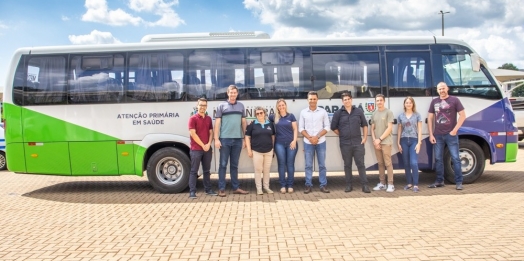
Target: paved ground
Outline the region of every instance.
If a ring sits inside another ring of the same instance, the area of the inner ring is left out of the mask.
[[[248,196],[229,195],[225,198],[204,196],[200,188],[198,200],[188,200],[188,193],[173,195],[158,194],[151,188],[145,178],[135,177],[74,178],[68,177],[21,175],[5,172],[0,172],[0,260],[425,260],[524,260],[524,147],[520,146],[518,163],[488,166],[485,173],[475,184],[466,185],[464,191],[456,191],[452,185],[437,189],[422,188],[419,194],[408,191],[362,193],[357,185],[357,191],[345,194],[343,173],[328,173],[330,194],[319,193],[317,186],[312,194],[302,194],[303,172],[297,175],[297,193],[255,196],[254,183],[249,175],[241,175],[241,187],[252,192]],[[420,177],[422,186],[431,183],[435,177],[431,174],[425,174]],[[398,189],[404,184],[404,176],[398,173],[395,177]],[[276,175],[272,174],[272,188],[278,189]],[[378,175],[372,174],[368,177],[373,184],[377,182]],[[213,176],[213,185],[217,184],[217,177]]]

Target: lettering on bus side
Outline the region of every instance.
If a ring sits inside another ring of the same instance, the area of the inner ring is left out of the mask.
[[[175,118],[179,117],[179,113],[175,112],[152,112],[148,113],[144,112],[139,112],[137,113],[127,113],[117,114],[117,119],[125,120],[126,119],[132,119],[132,125],[165,125],[165,118]]]
[[[246,119],[248,122],[252,120],[256,119],[255,110],[256,106],[246,106],[245,111]],[[274,106],[265,106],[266,111],[267,115],[268,116],[275,113],[275,109]],[[212,119],[215,120],[216,118],[216,108],[213,108],[213,115]]]

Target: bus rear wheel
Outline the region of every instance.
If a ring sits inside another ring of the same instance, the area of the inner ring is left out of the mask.
[[[485,166],[485,159],[484,154],[480,146],[473,141],[464,139],[459,141],[459,157],[461,164],[461,168],[463,176],[463,184],[469,184],[475,182],[483,174]],[[455,183],[454,172],[452,166],[451,156],[449,151],[447,147],[444,153],[445,179],[451,183]]]
[[[5,170],[7,169],[7,165],[5,153],[4,151],[0,151],[0,170]]]
[[[169,147],[158,150],[154,153],[149,160],[147,166],[147,175],[150,183],[154,189],[162,193],[179,193],[186,189],[188,185],[190,170],[190,161],[188,156],[180,150],[176,148]]]

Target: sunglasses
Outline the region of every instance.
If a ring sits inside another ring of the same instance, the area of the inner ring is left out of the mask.
[[[256,112],[256,115],[264,115],[264,112]]]

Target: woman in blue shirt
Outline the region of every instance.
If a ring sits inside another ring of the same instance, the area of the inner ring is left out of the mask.
[[[422,123],[421,115],[416,110],[416,105],[414,99],[409,96],[404,99],[404,112],[398,116],[398,147],[399,151],[402,155],[407,183],[403,190],[413,189],[414,193],[419,191],[418,183],[419,179],[418,158],[417,157],[421,147]]]
[[[276,136],[274,149],[277,156],[279,179],[281,187],[280,191],[282,194],[286,193],[286,187],[288,193],[293,193],[293,188],[295,167],[294,165],[297,152],[297,143],[298,131],[297,122],[295,116],[287,111],[287,105],[285,100],[281,98],[276,101],[277,114],[270,115],[270,120],[274,123],[276,130]],[[288,175],[286,179],[286,167]]]

